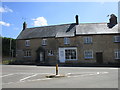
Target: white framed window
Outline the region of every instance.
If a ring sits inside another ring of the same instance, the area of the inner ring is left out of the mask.
[[[115,58],[116,59],[120,59],[120,50],[115,50],[114,54]]]
[[[91,44],[92,42],[92,37],[84,37],[84,43],[87,44]]]
[[[30,40],[25,40],[25,46],[30,46]]]
[[[64,44],[70,44],[70,38],[64,38]]]
[[[114,42],[120,42],[120,36],[114,36]]]
[[[48,50],[48,56],[53,56],[54,55],[54,51],[52,50]]]
[[[77,58],[77,53],[76,49],[65,49],[65,59],[68,60],[76,60]]]
[[[31,51],[29,50],[25,50],[24,53],[24,57],[31,57]]]
[[[88,50],[84,51],[84,58],[87,59],[92,59],[93,57],[93,51],[91,50]]]
[[[77,47],[61,47],[63,48],[59,48],[59,53],[58,51],[59,55],[59,61],[63,63],[66,61],[73,60],[75,61],[78,60],[77,55]]]
[[[47,45],[47,39],[43,39],[42,41],[42,45]]]

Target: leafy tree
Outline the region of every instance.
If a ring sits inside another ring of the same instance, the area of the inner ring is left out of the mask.
[[[13,55],[15,58],[16,48],[16,39],[4,37],[2,37],[2,55],[5,56],[11,56],[11,55],[13,51]],[[11,42],[11,46],[10,48],[10,44]],[[11,51],[10,49],[11,47]]]

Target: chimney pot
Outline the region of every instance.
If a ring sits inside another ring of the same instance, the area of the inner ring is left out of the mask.
[[[23,29],[24,31],[27,27],[27,25],[25,21],[23,24]]]
[[[76,25],[79,25],[79,22],[78,15],[75,16],[76,20]]]

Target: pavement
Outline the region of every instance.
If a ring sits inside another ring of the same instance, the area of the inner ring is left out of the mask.
[[[59,67],[59,74],[61,74],[65,75],[65,77],[57,78],[46,78],[46,74],[47,75],[55,74],[55,66],[36,66],[18,65],[1,65],[2,67],[2,76],[0,76],[1,79],[2,77],[2,88],[118,88],[118,68],[108,67]]]

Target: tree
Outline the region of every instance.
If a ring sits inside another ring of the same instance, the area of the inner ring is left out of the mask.
[[[13,55],[15,58],[16,48],[16,39],[4,37],[2,37],[2,56],[11,56],[12,51],[13,51]],[[11,44],[11,45],[10,46],[10,44]],[[10,48],[11,48],[11,49],[10,50]]]

